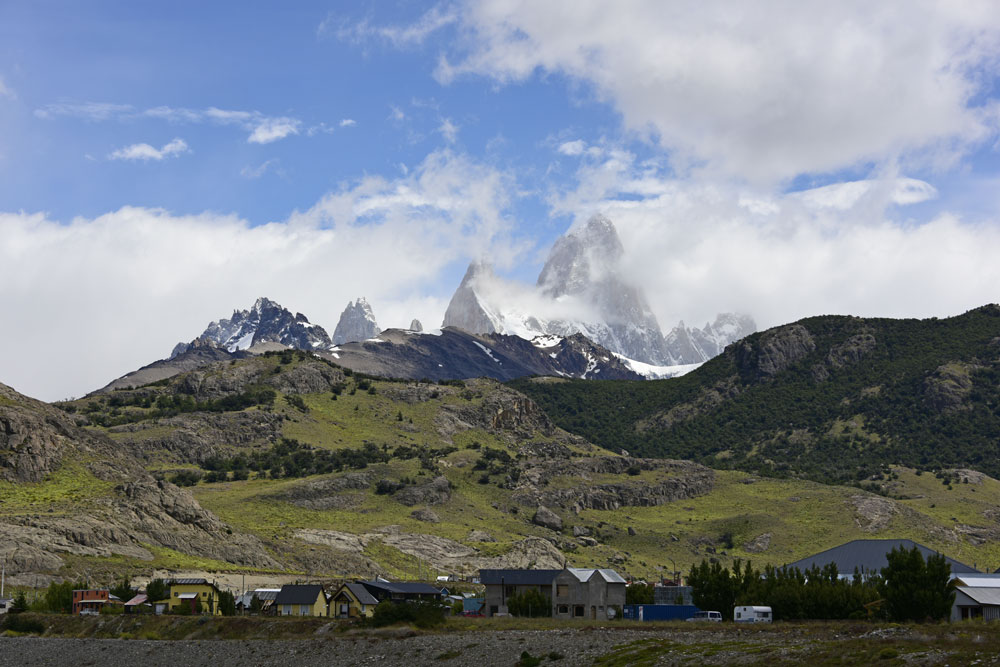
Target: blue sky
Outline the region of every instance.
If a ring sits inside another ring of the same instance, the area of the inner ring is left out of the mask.
[[[876,15],[865,2],[729,4],[632,0],[623,3],[484,1],[476,2],[119,3],[7,2],[0,6],[0,297],[6,323],[0,344],[0,381],[46,399],[81,393],[167,353],[175,341],[192,339],[208,322],[267,295],[332,330],[347,300],[365,294],[383,326],[403,326],[416,316],[435,326],[469,261],[486,256],[508,280],[533,282],[553,240],[575,221],[603,211],[619,225],[633,279],[645,286],[664,329],[680,320],[701,323],[722,311],[749,311],[763,327],[823,312],[900,316],[950,315],[1000,297],[999,101],[1000,15],[990,2],[885,2]],[[16,349],[58,350],[60,370],[38,372]],[[30,323],[47,331],[26,343],[10,323]]]

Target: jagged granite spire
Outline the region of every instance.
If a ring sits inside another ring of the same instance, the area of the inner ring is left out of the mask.
[[[450,301],[442,323],[442,327],[454,326],[471,333],[502,333],[500,319],[496,317],[479,293],[480,282],[494,280],[495,276],[491,265],[485,262],[479,261],[470,264],[461,283]]]
[[[274,342],[304,350],[326,350],[333,346],[327,333],[322,327],[310,323],[302,313],[293,314],[287,309],[265,297],[260,297],[249,310],[236,310],[230,318],[211,322],[198,338],[203,346],[208,340],[230,352],[247,349],[259,343]],[[172,352],[171,359],[193,348],[194,343],[179,343]]]
[[[333,335],[333,344],[338,345],[348,342],[363,341],[377,336],[380,331],[370,305],[365,298],[361,297],[357,301],[349,302],[342,314]]]

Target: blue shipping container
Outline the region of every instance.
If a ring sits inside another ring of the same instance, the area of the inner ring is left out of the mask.
[[[693,605],[668,605],[646,604],[640,605],[634,604],[625,606],[623,615],[625,619],[633,620],[654,621],[682,620],[693,617],[700,609]]]

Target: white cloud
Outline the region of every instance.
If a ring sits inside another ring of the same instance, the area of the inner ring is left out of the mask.
[[[385,41],[398,48],[418,46],[434,33],[456,22],[457,18],[452,10],[434,6],[411,25],[397,26],[374,26],[367,20],[351,24],[341,21],[336,21],[332,13],[321,23],[317,31],[320,35],[331,32],[340,40],[356,43],[361,43],[376,39]]]
[[[560,73],[590,85],[595,96],[620,110],[626,127],[661,144],[670,154],[674,169],[738,177],[746,182],[771,183],[806,173],[820,173],[899,156],[944,164],[997,133],[998,104],[977,102],[977,95],[992,79],[1000,51],[1000,13],[993,2],[977,0],[891,0],[879,3],[877,12],[866,0],[836,2],[666,3],[656,0],[609,3],[598,0],[574,0],[571,10],[565,3],[524,0],[485,0],[463,3],[457,14],[462,40],[442,58],[436,73],[442,83],[467,74],[484,75],[502,82],[521,81],[539,72]]]
[[[451,144],[455,142],[460,128],[448,118],[443,118],[438,130],[447,143]]]
[[[279,162],[277,159],[270,159],[265,161],[256,167],[245,166],[241,171],[241,176],[250,179],[258,179],[264,175],[267,171],[276,169]]]
[[[557,149],[559,153],[568,156],[581,156],[586,148],[586,143],[581,140],[575,140],[566,142],[559,145]]]
[[[120,121],[138,118],[153,118],[177,124],[213,123],[219,125],[235,125],[249,132],[248,142],[262,144],[270,143],[299,133],[303,121],[289,117],[270,117],[256,111],[230,110],[209,107],[202,110],[179,107],[159,106],[139,111],[130,105],[88,102],[79,104],[49,104],[34,110],[38,118],[50,119],[60,116],[76,117],[96,121],[116,120]]]
[[[493,248],[501,258],[516,255],[507,245],[510,176],[447,151],[431,154],[407,176],[391,179],[368,177],[330,193],[306,211],[293,213],[286,221],[257,226],[230,214],[175,215],[162,210],[128,207],[92,219],[78,218],[65,224],[41,214],[0,213],[0,297],[6,323],[24,325],[0,327],[0,381],[45,400],[83,394],[124,373],[167,355],[177,341],[193,339],[210,322],[265,295],[332,331],[347,301],[363,294],[370,299],[382,326],[406,326],[414,316],[430,327],[440,323],[448,298],[433,291],[445,268]],[[23,335],[25,323],[31,323],[32,336]]]
[[[134,107],[127,105],[94,102],[78,103],[63,103],[49,104],[39,108],[34,111],[35,116],[46,119],[62,116],[80,117],[89,120],[100,121],[123,117],[134,112]]]
[[[248,139],[249,143],[267,144],[284,138],[290,135],[299,133],[300,121],[285,117],[271,118],[265,119],[260,122],[256,126]]]
[[[151,160],[160,161],[167,157],[175,157],[190,150],[185,141],[179,138],[175,138],[159,149],[145,143],[134,144],[115,150],[107,157],[112,160],[147,161]]]
[[[343,128],[346,127],[352,127],[357,125],[357,122],[353,119],[349,118],[345,118],[340,121],[339,125]]]

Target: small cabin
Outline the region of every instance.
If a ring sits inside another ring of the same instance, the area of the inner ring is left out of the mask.
[[[733,618],[734,622],[741,623],[772,623],[772,609],[768,606],[736,606],[734,609]]]

